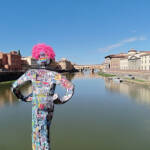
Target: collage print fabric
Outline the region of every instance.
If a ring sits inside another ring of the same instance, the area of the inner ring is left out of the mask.
[[[30,69],[17,80],[13,83],[12,88],[12,90],[16,96],[24,101],[31,101],[32,103],[32,149],[35,150],[50,150],[50,143],[49,130],[51,122],[53,115],[55,101],[59,101],[59,103],[63,103],[67,101],[72,97],[74,89],[74,85],[64,77],[60,74],[55,72],[44,69]],[[27,81],[31,81],[32,83],[32,96],[29,97],[25,100],[19,89],[19,87],[25,83]],[[55,87],[58,83],[59,84],[66,89],[66,93],[63,97],[59,97],[58,95],[54,93],[55,91]]]

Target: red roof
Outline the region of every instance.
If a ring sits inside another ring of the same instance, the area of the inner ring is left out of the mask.
[[[150,54],[150,53],[146,53],[144,54],[140,55],[142,56],[149,56]]]
[[[127,52],[137,52],[137,50],[132,49]]]
[[[115,55],[114,53],[113,55],[109,55],[104,58],[110,57],[108,58],[124,58],[128,55],[126,54],[117,54]]]
[[[142,53],[148,53],[149,55],[150,51],[139,51]]]

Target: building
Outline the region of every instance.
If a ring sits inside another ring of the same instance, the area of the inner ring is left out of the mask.
[[[66,70],[64,71],[72,70],[73,66],[69,60],[68,62],[68,60],[64,58],[62,59],[58,62],[54,61],[56,60],[51,60],[51,62],[47,67],[47,69],[57,71],[62,71]],[[23,70],[26,70],[32,68],[39,68],[39,65],[37,64],[37,60],[33,58],[30,56],[26,57],[22,57],[22,66]]]
[[[0,58],[2,62],[2,66],[4,67],[7,63],[8,65],[8,61],[7,54],[6,53],[0,52]]]
[[[30,68],[38,68],[37,60],[33,58],[31,57],[33,56],[29,56],[27,57],[23,57],[21,58],[22,62],[22,69],[24,70],[28,70]]]
[[[107,56],[105,57],[104,66],[104,70],[109,70],[110,68],[111,61],[111,57]]]
[[[17,53],[19,52],[13,51],[11,51],[11,52],[7,54],[8,64],[6,64],[5,68],[9,70],[15,71],[18,70],[22,70],[21,61],[21,56]]]
[[[26,60],[28,64],[28,65],[32,67],[37,66],[37,60],[33,58],[31,57],[33,56],[29,56],[27,57],[23,57],[25,61]]]
[[[62,58],[58,63],[61,68],[62,71],[69,71],[74,70],[74,67],[70,61],[65,58]]]
[[[51,60],[51,62],[48,66],[48,69],[58,71],[62,70],[61,69],[61,65],[60,67],[59,63],[54,60]]]
[[[22,57],[21,59],[21,62],[22,70],[25,71],[29,69],[30,68],[28,63],[26,59],[25,61]]]
[[[1,65],[2,69],[4,69],[12,71],[21,70],[22,69],[21,64],[21,56],[17,53],[19,52],[13,51],[9,52],[11,53],[6,53],[0,52]]]
[[[150,53],[146,53],[146,54],[141,55],[141,70],[150,70]]]
[[[137,50],[136,50],[132,48],[132,50],[131,48],[128,52],[128,56],[132,56],[136,54],[137,54]]]
[[[132,48],[132,49],[127,52],[129,53],[122,53],[114,55],[113,53],[113,55],[109,55],[105,57],[105,70],[113,70],[111,71],[120,70],[150,70],[150,63],[149,65],[150,59],[150,51],[138,51]]]
[[[131,55],[133,56],[129,56],[128,59],[128,69],[131,70],[140,70],[141,66],[141,58],[140,57],[136,55]]]
[[[134,64],[136,60],[134,56],[137,54],[137,50],[136,50],[132,48],[132,49],[129,50],[125,57],[121,58],[120,61],[120,70],[131,70],[129,69],[133,68]]]
[[[119,54],[113,55],[109,55],[105,57],[105,69],[109,69],[113,71],[114,71],[117,70],[115,71],[120,70],[120,59],[124,58],[128,55],[127,54],[121,53]]]
[[[2,69],[2,59],[0,59],[0,69]]]
[[[125,58],[120,58],[120,69],[123,70],[128,70],[129,69],[128,64],[128,56],[123,57]]]
[[[120,59],[125,58],[125,55],[119,55],[121,54],[117,55],[114,55],[111,60],[111,70],[120,70]]]
[[[149,66],[150,64],[148,62],[150,61],[150,57],[147,57],[150,55],[150,51],[141,51],[137,52],[136,50],[136,53],[131,53],[133,54],[129,56],[128,59],[129,70],[149,70]]]

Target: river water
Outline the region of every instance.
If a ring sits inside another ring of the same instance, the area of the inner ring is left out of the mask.
[[[102,78],[96,74],[86,73],[76,73],[74,74],[66,74],[67,78],[73,82],[75,86],[75,93],[72,99],[66,103],[61,105],[56,105],[51,127],[51,142],[52,150],[150,150],[150,87],[128,83],[116,83],[106,78]],[[31,103],[19,102],[12,94],[9,86],[1,86],[0,89],[0,150],[31,150]],[[64,91],[58,87],[56,91],[61,95],[62,95]]]

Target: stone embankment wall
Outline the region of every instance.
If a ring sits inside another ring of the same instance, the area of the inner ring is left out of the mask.
[[[9,72],[3,71],[1,72],[0,73],[0,82],[7,81],[15,80],[19,78],[23,73],[24,75],[25,70],[24,72]],[[47,68],[47,70],[49,70],[58,72],[62,73],[60,72],[68,72],[73,73],[71,72],[76,72],[79,71],[73,68],[72,70],[64,70],[66,69],[62,70],[58,68],[57,70],[55,69]]]
[[[108,71],[105,70],[106,73],[114,74],[118,76],[126,76],[130,74],[136,77],[137,78],[142,80],[146,80],[150,81],[150,71],[139,71],[125,70],[127,71],[123,70],[125,71],[121,70],[116,71],[106,70]]]
[[[21,76],[24,72],[0,72],[0,82],[7,81],[15,80]]]

